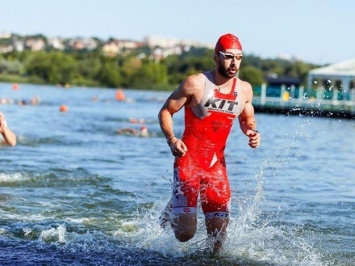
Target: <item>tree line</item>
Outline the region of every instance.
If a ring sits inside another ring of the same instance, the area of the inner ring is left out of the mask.
[[[45,51],[33,52],[29,51],[17,52],[12,52],[0,55],[0,81],[23,83],[63,85],[69,84],[71,85],[115,88],[119,87],[137,89],[160,90],[170,90],[174,88],[188,75],[214,68],[213,50],[205,48],[192,48],[187,52],[158,59],[153,57],[150,47],[144,47],[113,57],[106,56],[97,51]],[[266,77],[271,74],[286,77],[300,78],[301,84],[305,85],[308,71],[319,66],[296,60],[292,61],[277,59],[263,59],[257,56],[251,54],[243,56],[240,74],[240,78],[249,81],[254,87],[266,82]]]

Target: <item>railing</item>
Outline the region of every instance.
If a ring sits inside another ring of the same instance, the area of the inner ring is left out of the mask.
[[[350,92],[342,92],[335,88],[327,89],[320,87],[315,90],[307,90],[302,86],[298,87],[294,86],[287,87],[283,85],[280,87],[267,87],[265,83],[261,86],[253,88],[254,92],[254,96],[253,105],[257,110],[267,112],[301,114],[307,113],[308,114],[313,114],[351,118],[355,118],[355,89],[350,90]]]

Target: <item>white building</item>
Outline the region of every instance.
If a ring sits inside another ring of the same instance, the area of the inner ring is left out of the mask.
[[[311,95],[311,90],[316,89],[318,95],[320,95],[327,91],[333,93],[332,98],[336,101],[340,92],[343,100],[355,100],[355,59],[351,59],[346,61],[311,70],[308,74],[308,82],[307,87],[308,91],[308,95]]]
[[[1,32],[0,35],[0,39],[10,39],[12,37],[12,33],[8,32]]]
[[[198,47],[213,48],[214,46],[212,45],[200,43],[200,42],[185,40],[175,38],[167,37],[151,36],[147,36],[146,38],[145,36],[145,41],[149,47],[153,48],[156,47],[160,47],[164,49],[168,49],[173,48],[179,46],[190,47],[195,46],[193,47]]]
[[[355,59],[351,59],[346,61],[334,64],[319,68],[309,71],[308,76],[308,84],[307,89],[311,89],[313,84],[318,84],[322,85],[320,81],[327,80],[329,83],[334,84],[341,83],[341,87],[342,91],[349,91],[350,89],[354,89],[355,85]]]

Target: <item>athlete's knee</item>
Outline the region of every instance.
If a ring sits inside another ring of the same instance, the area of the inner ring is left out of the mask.
[[[215,235],[225,232],[227,227],[229,223],[229,219],[230,213],[228,212],[210,212],[212,213],[207,213],[205,214],[206,220],[206,225],[208,234]]]
[[[180,241],[181,242],[185,242],[193,238],[195,234],[195,231],[189,230],[184,229],[183,231],[179,230],[176,230],[174,231],[176,239]]]
[[[176,239],[180,241],[181,242],[185,242],[193,238],[196,232],[197,228],[197,224],[192,221],[191,222],[187,222],[183,224],[180,223],[179,226],[173,226],[173,228]]]
[[[182,242],[185,242],[189,240],[194,237],[195,234],[197,229],[197,221],[196,214],[187,214],[183,215],[176,215],[174,219],[173,218],[172,226],[176,239]]]

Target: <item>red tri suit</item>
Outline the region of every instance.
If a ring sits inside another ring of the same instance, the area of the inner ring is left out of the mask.
[[[188,151],[185,156],[175,159],[174,166],[174,176],[172,205],[174,214],[192,213],[196,213],[197,200],[200,192],[201,206],[206,218],[217,217],[229,217],[231,193],[226,168],[224,153],[227,139],[234,121],[242,111],[244,104],[238,101],[238,96],[241,92],[240,80],[236,78],[232,79],[233,84],[230,94],[222,94],[215,84],[213,76],[211,72],[205,72],[206,80],[203,97],[198,105],[193,107],[185,107],[185,130],[182,137],[182,141],[187,145]]]

